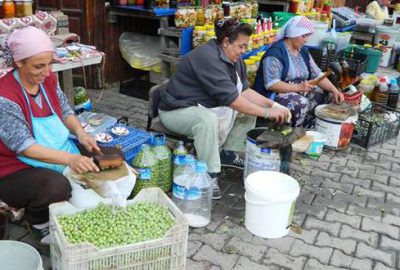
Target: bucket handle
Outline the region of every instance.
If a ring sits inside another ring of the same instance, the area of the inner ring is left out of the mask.
[[[288,202],[287,200],[283,201],[282,199],[282,201],[266,202],[255,202],[251,200],[249,200],[247,195],[245,192],[244,196],[246,201],[250,203],[255,205],[259,205],[261,206],[275,204],[280,203],[284,203]]]

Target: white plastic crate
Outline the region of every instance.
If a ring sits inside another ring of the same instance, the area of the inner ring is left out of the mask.
[[[172,227],[164,238],[122,246],[100,249],[89,243],[79,244],[72,244],[68,243],[57,218],[60,215],[70,215],[82,211],[67,202],[56,203],[50,205],[50,225],[51,243],[50,247],[52,267],[53,270],[118,270],[122,269],[139,270],[184,270],[186,263],[187,246],[188,236],[188,224],[186,219],[182,213],[178,208],[165,194],[160,188],[147,188],[142,190],[133,200],[128,201],[128,205],[137,202],[149,202],[158,203],[164,206],[171,214],[174,217],[176,225]]]

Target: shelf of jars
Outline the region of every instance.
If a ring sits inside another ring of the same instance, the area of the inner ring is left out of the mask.
[[[18,18],[32,15],[33,13],[33,1],[29,0],[19,0],[15,1],[11,0],[4,0],[0,1],[0,19],[5,19]]]

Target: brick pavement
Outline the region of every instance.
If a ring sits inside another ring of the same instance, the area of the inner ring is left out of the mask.
[[[214,202],[211,223],[205,228],[190,230],[188,249],[187,269],[210,269],[261,270],[290,269],[296,270],[351,269],[369,270],[400,269],[400,175],[400,137],[376,146],[367,151],[354,146],[344,151],[325,151],[319,159],[312,159],[299,154],[293,155],[292,175],[298,180],[302,187],[297,203],[293,222],[304,230],[299,234],[292,232],[282,239],[263,239],[253,235],[246,230],[243,224],[245,202],[243,196],[244,191],[241,171],[234,169],[223,169],[221,185],[224,195],[222,200]],[[145,128],[147,102],[119,94],[115,91],[107,90],[96,107],[98,111],[110,114],[116,117],[128,116],[131,123],[140,128]],[[12,238],[28,242],[37,246],[26,232],[20,228],[12,226],[11,231]],[[91,91],[92,101],[98,97],[100,91]],[[48,255],[43,255],[47,270],[50,266]],[[48,254],[48,249],[40,247],[41,254]]]

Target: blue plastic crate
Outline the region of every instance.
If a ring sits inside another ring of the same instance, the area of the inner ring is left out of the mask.
[[[123,152],[125,161],[131,166],[132,161],[136,156],[139,152],[142,144],[150,144],[152,139],[151,134],[143,130],[136,129],[128,126],[129,134],[125,136],[118,136],[111,133],[111,128],[106,130],[107,133],[113,136],[113,140],[108,143],[99,143],[99,145],[109,147],[116,147],[120,148]]]

